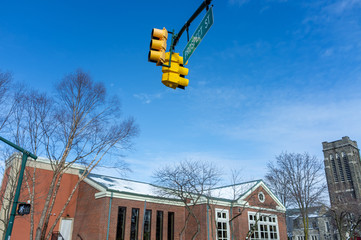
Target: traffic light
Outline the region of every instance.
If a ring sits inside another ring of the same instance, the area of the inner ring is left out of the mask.
[[[161,29],[156,29],[155,27],[152,31],[151,35],[150,50],[148,56],[148,61],[153,62],[155,62],[157,66],[158,66],[162,65],[165,61],[165,53],[167,45],[168,32],[165,28]]]
[[[162,77],[162,83],[168,87],[175,89],[178,87],[178,88],[185,89],[185,87],[189,85],[188,84],[189,80],[184,77],[189,74],[188,73],[188,69],[183,66],[183,57],[179,56],[179,53],[172,53],[170,65],[169,63],[170,57],[170,53],[168,52],[166,53],[165,54],[165,65],[169,65],[171,66],[169,67],[163,66],[162,69],[163,74]]]
[[[30,213],[31,205],[26,203],[19,203],[18,207],[18,211],[17,211],[19,215],[23,215],[28,214]]]

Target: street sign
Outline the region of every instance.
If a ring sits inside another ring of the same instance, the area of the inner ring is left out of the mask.
[[[206,14],[199,25],[188,43],[183,51],[183,60],[184,64],[186,64],[188,60],[202,40],[210,28],[213,24],[213,13],[212,6],[207,12]]]

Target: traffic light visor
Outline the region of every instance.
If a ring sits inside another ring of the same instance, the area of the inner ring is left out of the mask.
[[[181,76],[184,76],[188,75],[189,69],[181,66],[179,67],[179,71],[178,71]]]
[[[164,63],[165,59],[165,53],[163,52],[158,51],[154,51],[150,50],[148,56],[148,61],[150,62],[154,62],[160,65]]]
[[[151,36],[152,38],[163,39],[167,39],[168,37],[168,32],[165,28],[161,29],[159,29],[153,28],[152,31]]]
[[[153,39],[152,39],[150,43],[150,49],[159,50],[166,49],[166,41],[159,40]]]
[[[189,81],[189,80],[185,78],[180,77],[178,81],[178,88],[185,89],[186,86],[187,88]]]

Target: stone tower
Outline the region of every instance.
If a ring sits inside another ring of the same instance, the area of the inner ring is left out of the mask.
[[[323,142],[324,163],[331,205],[342,202],[356,201],[361,203],[361,163],[359,150],[356,141],[353,141],[347,136],[339,140],[331,142]]]

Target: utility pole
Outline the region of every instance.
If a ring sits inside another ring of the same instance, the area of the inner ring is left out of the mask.
[[[24,149],[13,143],[5,139],[0,136],[0,140],[11,146],[22,153],[22,158],[21,167],[18,180],[15,194],[14,199],[12,206],[9,223],[7,227],[5,236],[5,240],[10,240],[13,226],[16,214],[16,209],[18,204],[18,200],[20,195],[21,185],[22,185],[23,177],[27,160],[28,156],[34,159],[35,161],[37,158],[37,156]]]

